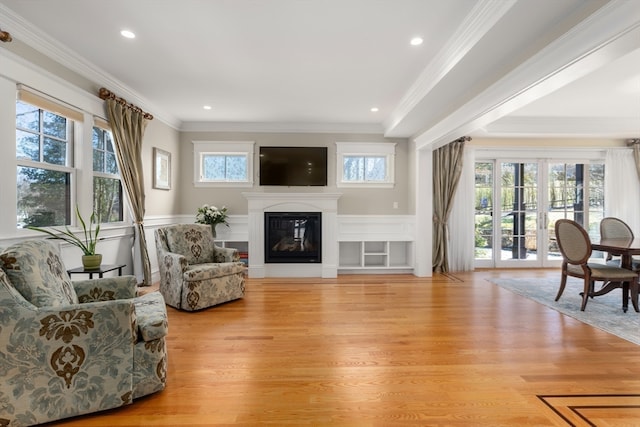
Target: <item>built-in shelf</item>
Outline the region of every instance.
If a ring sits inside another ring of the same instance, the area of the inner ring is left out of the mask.
[[[342,271],[347,270],[374,270],[378,269],[391,270],[410,270],[413,268],[412,263],[413,245],[413,241],[341,241],[339,244],[339,264],[338,269]]]
[[[240,255],[240,261],[248,265],[248,248],[249,246],[248,241],[242,241],[220,240],[216,240],[216,244],[221,247],[228,248],[237,249]]]

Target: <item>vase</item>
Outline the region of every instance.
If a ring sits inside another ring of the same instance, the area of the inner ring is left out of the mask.
[[[218,224],[210,224],[213,237],[215,238],[217,237],[216,230],[216,225]]]
[[[100,254],[96,254],[92,255],[83,255],[82,258],[82,263],[84,268],[88,270],[93,269],[99,269],[101,264],[102,259],[102,255]]]

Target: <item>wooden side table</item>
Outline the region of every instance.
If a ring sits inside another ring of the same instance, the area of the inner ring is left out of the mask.
[[[86,269],[83,267],[77,267],[66,271],[70,276],[73,274],[88,274],[90,279],[92,279],[94,274],[98,274],[98,278],[103,278],[104,273],[113,271],[118,270],[118,276],[122,276],[122,270],[127,264],[102,264],[99,268],[93,269]]]

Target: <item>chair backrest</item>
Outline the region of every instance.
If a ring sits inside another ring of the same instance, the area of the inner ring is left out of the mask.
[[[600,232],[601,238],[611,238],[620,239],[624,238],[626,239],[633,240],[634,236],[633,232],[629,226],[622,220],[614,217],[606,217],[601,220],[600,225]]]
[[[79,300],[59,253],[58,247],[48,240],[44,239],[19,242],[3,250],[0,254],[0,262],[4,271],[15,288],[27,301],[38,307],[51,307],[77,304]]]
[[[571,264],[583,264],[587,262],[592,252],[590,239],[586,231],[582,226],[573,220],[565,219],[558,219],[555,224],[555,232],[558,245],[564,260]]]
[[[160,241],[163,246],[166,244],[166,250],[185,256],[189,264],[197,264],[214,262],[215,244],[212,229],[210,225],[202,224],[177,224],[159,228],[156,231],[156,239]]]

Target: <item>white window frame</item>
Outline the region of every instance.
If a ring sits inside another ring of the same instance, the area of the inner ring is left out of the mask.
[[[336,142],[336,153],[337,157],[336,166],[336,187],[357,187],[380,188],[393,188],[395,184],[395,151],[396,143],[378,142]],[[349,156],[376,157],[385,157],[385,171],[386,175],[384,181],[346,181],[344,178],[344,159]]]
[[[254,179],[254,153],[255,141],[192,141],[194,148],[194,187],[253,187]],[[247,179],[243,181],[236,181],[218,180],[220,181],[205,180],[202,178],[203,174],[202,168],[203,164],[203,156],[207,154],[210,155],[241,155],[246,157],[247,161],[246,170],[247,168]]]
[[[128,216],[126,192],[120,171],[120,167],[117,156],[114,137],[113,139],[113,133],[110,126],[106,120],[100,118],[94,117],[93,125],[91,129],[93,133],[93,128],[97,128],[103,131],[105,131],[111,134],[111,139],[114,149],[114,153],[116,156],[116,161],[118,173],[116,174],[112,174],[105,172],[101,172],[93,170],[93,156],[95,148],[93,148],[93,144],[91,144],[91,152],[92,156],[91,169],[93,175],[91,189],[92,187],[92,202],[95,196],[93,193],[93,178],[98,177],[119,180],[122,191],[121,198],[123,220],[119,221],[115,221],[103,222],[103,224],[120,224],[125,223],[126,219]],[[104,151],[105,155],[108,152],[105,144]]]
[[[20,157],[16,155],[16,171],[18,167],[32,168],[55,171],[69,174],[70,180],[70,198],[68,207],[70,212],[69,224],[64,224],[68,226],[76,226],[76,219],[74,206],[77,204],[78,197],[77,190],[77,175],[76,158],[75,154],[79,143],[78,136],[82,134],[82,129],[84,118],[83,113],[60,102],[51,99],[46,95],[25,90],[22,86],[18,86],[17,94],[17,98],[14,102],[19,101],[23,103],[28,104],[40,110],[52,113],[67,118],[67,145],[65,165],[60,165],[49,163],[43,160],[36,161]],[[14,113],[14,129],[17,131],[22,129],[16,126],[16,119]],[[39,138],[42,137],[44,130],[41,128],[38,132]]]

